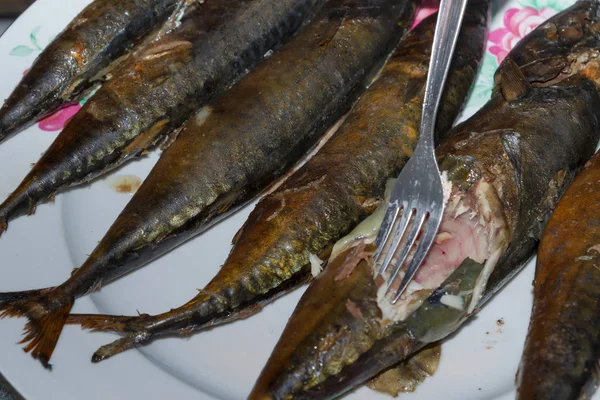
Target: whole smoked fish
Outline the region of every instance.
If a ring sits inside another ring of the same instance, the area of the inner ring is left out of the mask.
[[[448,138],[436,151],[449,196],[438,236],[427,257],[405,294],[396,304],[391,304],[384,280],[375,277],[372,261],[375,234],[344,244],[323,274],[311,284],[299,303],[254,388],[249,399],[327,399],[337,397],[404,359],[427,344],[439,341],[454,331],[508,281],[527,261],[535,249],[545,223],[565,188],[592,153],[600,136],[599,58],[592,56],[600,50],[598,2],[582,1],[546,22],[522,40],[505,59],[495,76],[496,86],[491,100],[475,115],[452,130]],[[376,212],[366,224],[378,228],[383,215]]]
[[[138,318],[100,316],[78,319],[85,327],[129,332],[128,336],[99,350],[93,357],[98,361],[132,347],[146,343],[153,337],[175,333],[186,334],[204,327],[247,316],[260,309],[260,304],[290,290],[311,277],[310,259],[323,256],[339,238],[348,233],[360,220],[374,210],[373,199],[381,198],[387,177],[398,173],[416,145],[435,20],[430,18],[426,23],[407,35],[368,90],[361,98],[337,132],[319,152],[277,190],[260,201],[238,234],[232,251],[216,276],[188,303],[163,314]],[[485,0],[470,9],[465,19],[464,31],[453,64],[438,124],[438,134],[449,130],[474,79],[477,64],[483,53],[487,4]]]
[[[290,35],[323,4],[325,0],[212,0],[194,3],[183,18],[180,26],[130,59],[115,71],[115,76],[98,90],[66,126],[17,188],[0,206],[0,234],[6,229],[9,221],[21,215],[33,213],[37,204],[52,198],[59,191],[71,186],[87,182],[135,157],[139,157],[158,144],[210,100],[233,84],[240,76],[262,59],[265,53]]]
[[[264,61],[222,97],[202,110],[185,124],[174,143],[167,148],[145,181],[84,264],[62,285],[39,293],[31,292],[21,295],[12,293],[0,294],[0,307],[6,316],[26,316],[29,320],[25,340],[27,349],[46,366],[75,299],[88,293],[163,254],[200,232],[227,212],[244,204],[263,189],[306,151],[328,127],[347,111],[389,54],[409,24],[414,11],[414,3],[401,0],[330,0],[323,8],[313,23],[301,30],[295,38]]]
[[[575,180],[560,201],[543,234],[538,253],[534,286],[534,303],[529,330],[518,376],[518,399],[583,399],[592,397],[598,384],[598,361],[600,357],[600,320],[597,313],[600,308],[600,208],[600,153],[597,153]]]
[[[76,16],[70,23],[42,52],[0,109],[0,142],[55,110],[75,100],[77,96],[103,77],[114,64],[134,46],[153,34],[170,16],[174,17],[187,6],[188,0],[95,0]]]

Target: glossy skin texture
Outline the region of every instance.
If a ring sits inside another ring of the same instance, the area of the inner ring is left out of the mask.
[[[133,158],[142,156],[145,152],[158,144],[210,100],[224,91],[249,69],[262,59],[265,52],[292,34],[306,18],[312,16],[325,0],[216,0],[192,6],[180,27],[142,51],[115,72],[115,77],[101,87],[67,125],[19,186],[0,207],[0,234],[6,227],[8,222],[18,216],[33,212],[37,204],[50,198],[64,188],[88,181]]]
[[[487,284],[480,306],[502,287],[526,262],[533,252],[545,223],[568,183],[590,156],[600,136],[600,102],[595,83],[585,78],[590,75],[586,69],[552,82],[536,80],[531,69],[519,69],[511,57],[524,61],[521,51],[538,44],[535,32],[510,54],[496,75],[497,86],[492,99],[475,115],[452,130],[449,138],[438,149],[440,169],[446,171],[454,186],[466,190],[481,178],[491,183],[499,195],[501,211],[508,223],[510,244],[496,266]],[[358,248],[346,261],[347,253],[334,260],[329,267],[306,291],[258,381],[251,399],[324,399],[335,398],[409,356],[428,342],[441,339],[456,330],[470,315],[466,310],[458,311],[440,304],[440,296],[446,289],[433,293],[422,306],[403,322],[387,323],[381,320],[381,313],[376,302],[377,290],[367,256],[374,250]],[[552,63],[568,55],[562,46],[557,46],[557,54],[553,54],[548,43],[544,54]],[[466,264],[472,282],[460,290],[472,289],[473,277],[478,275],[482,265],[472,262]],[[358,264],[346,279],[339,279],[339,271],[347,266],[351,261]],[[452,275],[443,287],[463,286],[467,280]],[[554,22],[573,21],[574,9],[555,17]],[[594,69],[596,61],[592,60],[588,67]],[[595,18],[586,19],[591,24],[595,24]],[[532,58],[540,53],[531,50]],[[556,42],[563,43],[559,35]]]
[[[234,247],[223,267],[198,296],[185,305],[164,314],[139,318],[114,318],[102,316],[88,320],[83,326],[96,329],[112,329],[133,332],[132,337],[141,331],[159,335],[176,332],[187,333],[209,325],[247,316],[259,310],[261,304],[309,279],[310,273],[307,266],[310,253],[322,255],[342,236],[347,233],[372,210],[365,205],[366,200],[381,196],[388,176],[396,174],[406,161],[416,143],[433,27],[432,22],[410,34],[388,62],[376,81],[361,98],[338,131],[322,149],[277,190],[260,201],[235,239]],[[453,69],[439,124],[440,130],[449,129],[474,78],[477,63],[483,52],[484,25],[480,19],[470,19],[469,40],[462,40]],[[103,348],[96,355],[101,358],[122,350],[121,343]],[[409,5],[411,16],[416,4]],[[404,21],[409,25],[410,17]]]
[[[547,88],[551,91],[552,85],[573,76],[585,77],[590,82],[573,80],[573,89],[567,89],[571,83],[565,82],[560,90],[546,99],[540,98],[540,116],[536,117],[534,112],[521,122],[521,129],[533,130],[537,128],[538,121],[554,121],[556,110],[561,110],[562,104],[570,103],[564,118],[573,114],[572,120],[557,119],[554,129],[559,133],[561,128],[565,133],[570,132],[574,121],[583,126],[595,121],[595,112],[590,117],[585,117],[583,105],[578,102],[571,102],[568,96],[576,96],[589,99],[590,105],[594,102],[592,94],[576,94],[580,91],[589,92],[583,85],[600,86],[600,64],[594,55],[600,51],[600,4],[595,0],[579,1],[569,8],[551,18],[526,36],[510,53],[510,58],[520,66],[524,76],[533,87]],[[542,172],[533,170],[520,176],[531,176],[520,184],[531,189],[533,194],[526,197],[519,197],[522,215],[513,235],[517,235],[519,240],[513,240],[513,245],[494,270],[489,282],[489,287],[501,287],[521,269],[515,265],[522,265],[519,260],[526,259],[537,246],[543,230],[554,208],[555,203],[541,204],[538,209],[526,206],[532,204],[531,196],[538,196],[551,189],[540,184]],[[496,83],[495,92],[503,91],[512,99],[515,95],[512,83]],[[572,171],[567,170],[563,179],[568,184],[579,169]],[[597,143],[594,140],[582,154],[589,158]],[[578,157],[578,147],[571,147],[565,157]],[[495,291],[489,290],[481,303],[487,301]],[[501,81],[501,67],[494,78],[497,82]],[[543,162],[538,161],[534,167],[543,169]],[[589,62],[578,63],[573,61],[578,57]],[[551,99],[556,96],[561,96],[555,102]],[[481,125],[488,123],[482,118]],[[582,127],[582,131],[578,135],[585,134]],[[562,90],[568,91],[561,95]]]
[[[78,95],[104,76],[101,72],[135,45],[158,28],[185,1],[177,0],[95,0],[80,13],[74,19],[53,41],[40,55],[0,110],[0,142],[63,105],[75,100]]]
[[[396,20],[408,10],[404,1],[386,1],[380,6],[378,1],[363,0],[364,9],[347,0],[335,0],[327,3],[313,23],[305,28],[291,41],[268,58],[217,101],[206,107],[184,125],[176,140],[166,149],[146,180],[84,264],[63,284],[44,296],[26,303],[5,307],[8,315],[17,315],[27,308],[32,312],[24,312],[34,321],[59,320],[59,315],[66,320],[64,309],[79,297],[165,253],[203,230],[218,217],[250,200],[303,154],[331,124],[347,111],[370,80],[404,30]],[[46,331],[35,332],[31,342],[36,346],[39,336],[44,337],[32,352],[34,356],[51,339],[56,340],[53,325]],[[47,314],[39,315],[40,303]]]
[[[519,399],[575,399],[592,397],[594,390],[585,386],[589,383],[594,384],[597,379],[597,364],[600,357],[600,321],[597,316],[600,305],[600,271],[597,266],[600,259],[600,230],[598,205],[600,201],[600,154],[597,154],[577,177],[559,203],[544,232],[538,253],[534,291],[534,303],[530,326],[519,373]]]

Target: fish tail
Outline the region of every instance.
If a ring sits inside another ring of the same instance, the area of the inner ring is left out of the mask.
[[[42,291],[36,296],[33,290],[25,294],[11,293],[0,295],[0,318],[11,317],[25,317],[29,320],[25,326],[25,336],[20,343],[25,345],[24,350],[31,353],[32,357],[40,361],[45,368],[51,369],[50,359],[74,302],[73,297],[67,300],[63,298],[57,299],[51,290],[46,293]],[[7,300],[12,297],[12,301]]]
[[[99,314],[73,314],[67,318],[66,323],[79,325],[84,329],[100,332],[113,331],[111,332],[125,333],[126,336],[100,348],[96,351],[92,357],[92,362],[97,363],[127,350],[146,344],[156,333],[155,318],[145,314],[141,314],[137,316],[118,316]]]
[[[247,317],[258,311],[262,306],[249,307],[240,312],[235,312],[222,297],[202,290],[194,299],[182,306],[161,314],[155,315],[142,314],[135,316],[118,316],[94,314],[75,314],[68,316],[67,324],[77,324],[86,329],[103,332],[110,331],[125,334],[122,338],[100,348],[92,357],[92,361],[97,363],[127,350],[145,345],[157,336],[172,335],[188,336],[197,331],[218,324]]]
[[[70,314],[66,320],[66,324],[73,325],[80,325],[82,329],[85,329],[93,331],[102,332],[109,331],[122,333],[135,332],[135,329],[130,322],[134,322],[137,317],[123,316],[116,316],[104,314]]]
[[[127,334],[126,336],[100,348],[92,357],[92,362],[97,363],[127,350],[146,344],[155,334],[156,328],[153,322],[156,319],[146,314],[141,314],[137,316],[118,316],[99,314],[74,314],[67,317],[66,323],[79,325],[84,329],[99,332],[104,332],[108,331]]]
[[[141,334],[130,334],[98,349],[93,355],[91,360],[93,363],[97,363],[127,350],[132,349],[147,343],[152,336],[150,332],[146,332]]]

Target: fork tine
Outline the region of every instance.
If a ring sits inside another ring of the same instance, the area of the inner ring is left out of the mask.
[[[413,245],[417,238],[419,232],[424,222],[426,215],[422,210],[417,209],[413,224],[410,230],[406,241],[403,246],[399,257],[397,262],[394,267],[394,271],[388,280],[387,287],[387,291],[389,289],[397,277],[401,270],[401,268],[405,261]],[[394,249],[394,252],[390,252],[387,256],[391,258],[397,249]]]
[[[388,203],[387,209],[384,218],[377,235],[375,241],[378,249],[374,258],[375,262],[375,266],[379,261],[381,255],[385,253],[384,249],[385,249],[391,232],[393,231],[397,218],[399,212],[401,207],[397,202],[393,203]]]
[[[428,253],[428,251],[436,237],[439,226],[439,218],[433,221],[430,215],[430,219],[425,226],[423,235],[418,245],[413,258],[407,268],[406,272],[396,293],[392,302],[392,305],[396,303],[411,281]]]
[[[387,234],[388,240],[381,248],[383,250],[380,252],[386,255],[380,269],[379,275],[383,274],[390,264],[394,254],[397,250],[399,246],[410,221],[413,212],[412,208],[407,207],[407,204],[404,204],[401,219],[390,226],[389,233]],[[390,238],[390,232],[395,232],[391,239]],[[387,242],[390,242],[389,246]]]

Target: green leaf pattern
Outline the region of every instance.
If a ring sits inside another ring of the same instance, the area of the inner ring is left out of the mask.
[[[574,0],[517,0],[518,4],[523,7],[530,7],[539,10],[543,8],[551,8],[557,10],[555,11],[560,11],[570,6],[574,3]]]
[[[13,48],[8,54],[12,56],[22,57],[26,57],[32,54],[37,53],[42,51],[44,49],[39,45],[38,34],[41,30],[41,26],[35,26],[30,33],[29,38],[30,43],[27,45],[19,45]]]
[[[24,57],[28,56],[34,52],[35,50],[25,45],[15,46],[10,52],[9,55],[13,56]]]
[[[494,79],[494,74],[498,66],[498,64],[495,56],[488,52],[486,52],[483,60],[479,67],[479,69],[476,78],[476,83],[469,97],[466,107],[477,107],[489,100],[492,91]]]

